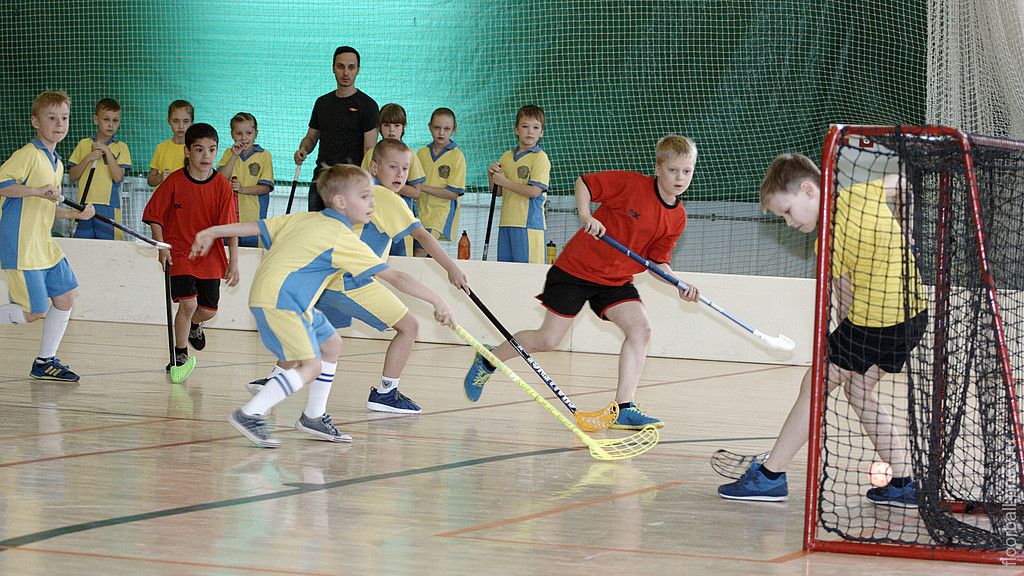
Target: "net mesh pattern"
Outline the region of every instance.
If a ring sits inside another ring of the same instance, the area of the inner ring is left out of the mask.
[[[1024,143],[980,137],[966,137],[966,147],[952,130],[939,135],[915,128],[893,128],[890,133],[861,136],[851,127],[834,154],[834,166],[824,173],[835,189],[827,256],[834,273],[849,266],[850,240],[842,241],[843,234],[856,229],[862,266],[850,273],[857,287],[873,286],[874,314],[898,320],[913,318],[923,302],[928,316],[923,329],[891,333],[883,343],[889,350],[912,346],[903,370],[884,376],[867,399],[856,377],[846,382],[833,371],[824,383],[835,390],[824,399],[819,490],[816,496],[821,527],[847,540],[970,550],[1017,556],[1022,547],[1024,493],[1019,437],[1022,355],[1024,343],[1024,232]],[[915,480],[917,509],[871,504],[867,469],[874,460],[891,462],[898,476],[903,470]],[[856,184],[886,177],[898,174],[879,213],[854,211]],[[844,345],[825,345],[820,354],[834,365],[873,354],[865,338],[855,338]],[[829,332],[841,332],[842,298],[828,302]],[[828,279],[833,293],[842,291],[842,280]],[[899,259],[888,269],[881,261],[896,253]],[[969,183],[970,173],[976,181],[976,197]]]
[[[119,136],[130,147],[134,168],[124,188],[124,223],[142,227],[138,217],[151,191],[144,181],[155,145],[171,136],[166,120],[168,103],[182,97],[195,105],[197,122],[209,122],[220,131],[222,149],[229,145],[228,121],[238,111],[252,112],[259,122],[258,143],[273,154],[276,181],[269,214],[283,214],[294,173],[293,154],[306,131],[315,99],[335,88],[330,59],[339,44],[358,48],[362,64],[356,85],[381,105],[395,101],[407,110],[406,142],[415,149],[427,144],[430,111],[442,106],[454,109],[459,124],[454,138],[467,157],[467,194],[462,198],[459,228],[469,231],[474,259],[481,257],[490,202],[485,169],[516,143],[512,125],[518,107],[536,103],[547,112],[546,130],[541,142],[553,162],[547,213],[548,237],[560,250],[579,227],[572,195],[575,178],[586,172],[617,169],[653,174],[655,141],[671,131],[693,137],[700,149],[696,176],[684,199],[690,220],[671,261],[680,270],[812,278],[814,273],[813,240],[761,212],[756,196],[764,169],[776,154],[788,150],[817,157],[821,136],[832,122],[876,124],[923,123],[925,110],[927,13],[925,0],[860,3],[795,0],[745,0],[694,2],[688,0],[430,1],[375,2],[180,0],[172,3],[143,0],[61,0],[57,2],[2,2],[0,14],[6,32],[0,38],[0,155],[6,157],[32,137],[28,105],[42,89],[65,89],[73,100],[71,132],[57,149],[66,159],[80,139],[93,134],[92,107],[99,98],[114,97],[124,106]],[[303,207],[313,159],[304,163],[295,206]]]

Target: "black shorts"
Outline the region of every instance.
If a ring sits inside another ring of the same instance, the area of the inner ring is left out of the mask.
[[[196,298],[198,307],[216,311],[219,303],[219,295],[220,279],[199,279],[189,275],[177,275],[171,277],[171,293],[173,302],[178,302],[183,299]]]
[[[625,301],[640,301],[639,293],[631,282],[618,286],[606,286],[578,278],[553,265],[547,274],[543,292],[537,297],[545,307],[558,315],[571,318],[577,315],[585,303],[589,301],[591,309],[601,318],[605,320],[604,313],[608,308]]]
[[[864,327],[853,324],[849,319],[845,319],[828,337],[828,358],[829,362],[843,369],[864,375],[874,364],[887,373],[899,373],[903,368],[910,353],[917,345],[922,337],[927,325],[928,315],[927,311],[922,311],[917,316],[897,325],[885,327]]]

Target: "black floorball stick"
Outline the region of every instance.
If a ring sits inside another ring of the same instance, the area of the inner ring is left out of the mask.
[[[87,204],[87,197],[99,159],[97,158],[92,163],[84,186],[82,189],[82,193],[79,198],[79,203],[83,206]],[[77,220],[74,225],[77,226]]]
[[[112,226],[135,237],[146,244],[161,249],[169,249],[172,247],[169,244],[155,240],[136,231],[118,222],[99,214],[96,214],[92,217],[102,222]],[[81,212],[85,210],[85,206],[63,198],[62,202],[73,209]]]
[[[165,297],[166,316],[168,331],[168,340],[170,360],[168,370],[174,383],[179,383],[186,379],[195,367],[196,361],[196,357],[190,357],[186,363],[182,365],[176,365],[174,323],[174,319],[172,313],[172,301],[170,267],[168,262],[163,263],[164,271]]]
[[[606,429],[618,419],[618,405],[613,401],[603,410],[596,412],[579,412],[576,407],[513,336],[497,319],[470,289],[468,293],[471,299],[527,363],[573,414],[577,426],[583,430],[592,432]]]
[[[485,241],[482,256],[482,260],[486,261],[490,240],[492,227],[493,215],[494,215],[498,188],[498,184],[492,184],[490,206],[485,237]]]
[[[301,168],[301,164],[296,166],[295,174],[293,179],[290,193],[286,209],[286,214],[290,214],[299,178]]]
[[[781,334],[777,337],[771,337],[753,328],[703,296],[699,296],[700,301],[725,316],[757,337],[763,342],[773,348],[785,350],[792,350],[796,347],[794,341]],[[647,269],[663,278],[670,283],[685,291],[689,287],[647,259],[637,254],[616,240],[604,234],[601,239],[635,261],[646,267]]]

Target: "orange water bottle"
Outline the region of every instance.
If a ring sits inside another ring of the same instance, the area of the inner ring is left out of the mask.
[[[457,255],[458,259],[470,259],[470,240],[468,236],[467,231],[464,230],[460,239],[458,243],[458,253]]]

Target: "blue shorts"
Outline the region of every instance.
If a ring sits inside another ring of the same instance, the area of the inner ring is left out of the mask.
[[[60,262],[51,268],[40,270],[25,270],[11,269],[5,270],[9,293],[10,301],[19,305],[28,313],[36,314],[45,313],[49,308],[49,298],[60,296],[77,288],[79,284],[66,258],[62,258]]]
[[[497,254],[498,261],[507,262],[534,263],[541,264],[545,263],[545,231],[520,227],[501,226],[498,231]]]
[[[122,231],[109,224],[102,222],[96,218],[91,218],[86,220],[77,220],[73,237],[78,238],[113,240],[123,240],[123,235]],[[93,205],[97,214],[118,222],[121,222],[121,212],[119,208],[115,208],[108,205]]]
[[[295,361],[320,358],[320,346],[335,334],[335,330],[321,313],[315,309],[308,315],[293,311],[271,308],[249,307],[255,319],[261,340],[265,347],[281,361]]]
[[[323,313],[335,328],[346,328],[351,326],[353,317],[380,331],[388,329],[400,320],[408,313],[408,309],[395,294],[376,280],[364,286],[348,291],[325,290],[314,307]]]

